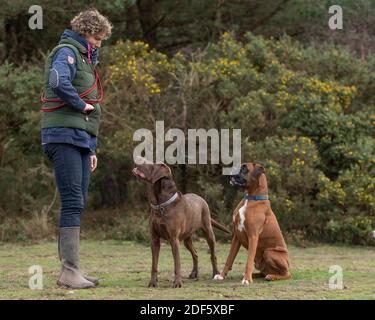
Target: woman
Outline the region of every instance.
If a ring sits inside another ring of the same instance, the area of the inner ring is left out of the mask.
[[[44,85],[44,91],[41,99],[43,103],[42,110],[42,124],[41,137],[43,150],[53,165],[56,184],[59,191],[61,202],[59,225],[59,255],[62,266],[58,281],[58,285],[76,289],[85,288],[92,288],[98,284],[98,280],[84,275],[79,269],[79,251],[80,217],[85,207],[87,198],[90,175],[97,167],[97,158],[95,154],[101,110],[99,102],[103,99],[99,76],[95,70],[98,60],[99,49],[102,41],[111,35],[112,24],[94,8],[82,12],[72,19],[71,24],[72,30],[67,29],[63,32],[58,46],[54,48],[47,58],[45,66]]]

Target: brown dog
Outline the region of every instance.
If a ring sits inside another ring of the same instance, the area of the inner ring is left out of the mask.
[[[196,194],[181,194],[177,189],[172,177],[170,168],[164,164],[157,164],[145,163],[137,166],[133,169],[133,174],[142,180],[147,182],[147,190],[148,198],[151,206],[150,221],[152,261],[151,279],[149,283],[149,287],[157,287],[157,269],[161,238],[170,242],[174,259],[174,268],[175,276],[173,287],[181,287],[182,283],[179,244],[183,239],[185,247],[191,252],[193,260],[193,268],[189,278],[194,279],[198,278],[198,257],[192,241],[192,235],[196,230],[201,228],[210,249],[213,276],[219,274],[215,253],[215,236],[211,225],[225,232],[230,233],[228,229],[215,221],[211,218],[209,207],[205,200]]]
[[[244,198],[237,206],[233,213],[233,225],[234,231],[230,251],[224,269],[220,275],[215,276],[214,280],[221,280],[225,278],[227,274],[231,269],[236,256],[242,244],[248,251],[248,256],[245,273],[242,282],[243,285],[249,285],[253,280],[253,276],[262,277],[269,281],[273,280],[288,279],[292,277],[289,271],[288,251],[275,215],[272,210],[268,198],[268,189],[264,166],[253,163],[242,164],[239,173],[231,177],[230,183],[235,186],[246,189],[247,193]],[[254,262],[260,273],[253,275]]]

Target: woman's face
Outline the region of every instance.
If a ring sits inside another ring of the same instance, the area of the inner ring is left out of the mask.
[[[96,49],[101,47],[101,43],[104,39],[104,34],[102,33],[98,33],[100,34],[90,35],[86,36],[86,39],[90,44],[93,49]]]

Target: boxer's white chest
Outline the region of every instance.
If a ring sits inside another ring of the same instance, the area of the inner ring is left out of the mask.
[[[239,210],[239,219],[240,219],[237,227],[240,232],[246,227],[244,225],[245,221],[245,217],[246,211],[248,200],[246,200],[244,204]]]

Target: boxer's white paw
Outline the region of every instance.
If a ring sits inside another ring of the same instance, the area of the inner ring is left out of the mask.
[[[274,275],[268,274],[267,276],[266,274],[265,280],[270,281],[276,280],[275,279]]]
[[[224,277],[222,275],[218,274],[217,273],[214,277],[214,280],[224,280]]]
[[[250,282],[248,280],[244,279],[243,279],[241,283],[243,284],[241,285],[248,286],[249,286]]]

